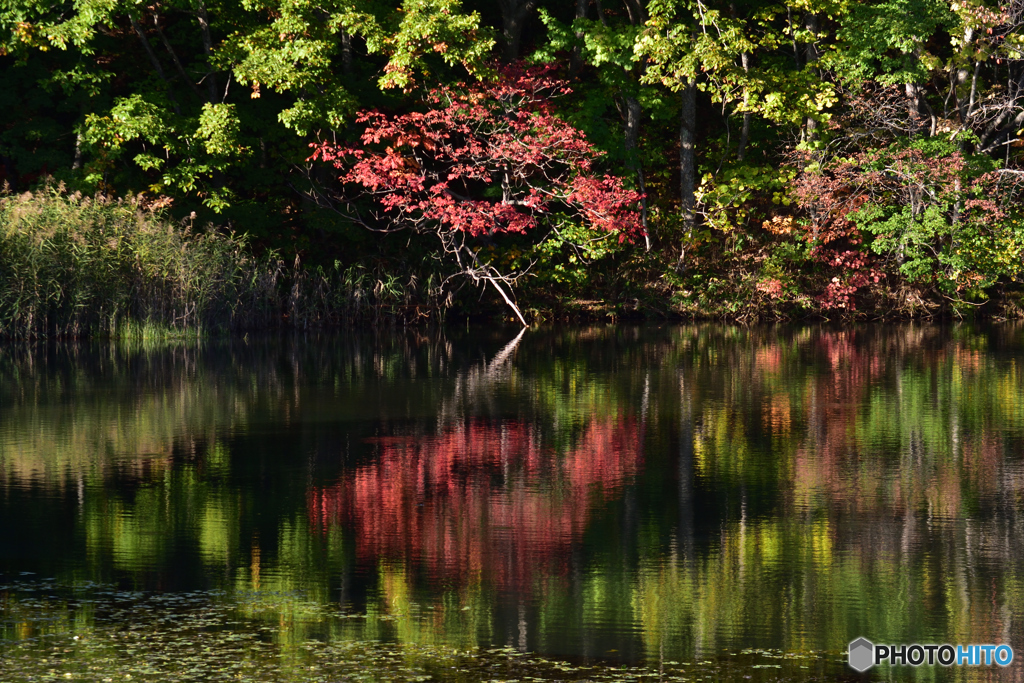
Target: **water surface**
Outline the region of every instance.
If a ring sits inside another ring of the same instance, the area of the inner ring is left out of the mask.
[[[172,634],[179,618],[197,638],[213,633],[272,646],[281,671],[316,649],[380,642],[395,647],[525,652],[581,664],[675,667],[742,661],[747,675],[763,676],[788,658],[807,657],[784,672],[790,678],[845,675],[841,652],[858,635],[879,642],[1008,643],[1024,659],[1024,516],[1024,326],[1003,325],[986,328],[917,326],[851,328],[599,327],[553,330],[398,331],[389,333],[216,341],[149,348],[103,345],[6,346],[0,349],[0,623],[9,658],[37,661],[36,642],[75,655],[62,639],[115,639],[133,623]],[[1019,679],[1019,665],[984,674]],[[104,678],[84,664],[73,676]]]

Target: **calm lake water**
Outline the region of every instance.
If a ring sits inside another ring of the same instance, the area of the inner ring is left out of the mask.
[[[122,680],[128,667],[144,680],[240,680],[250,666],[260,680],[333,680],[356,673],[318,668],[345,660],[383,668],[418,653],[492,652],[511,661],[523,652],[576,666],[635,667],[696,677],[808,680],[846,676],[845,647],[859,635],[878,643],[1008,643],[1018,655],[1012,667],[963,673],[925,667],[915,675],[1024,679],[1024,325],[888,326],[847,328],[599,327],[551,330],[456,330],[218,341],[147,348],[103,345],[0,348],[0,667],[15,680]],[[482,678],[455,663],[451,677]],[[899,678],[916,673],[894,668],[874,675]]]

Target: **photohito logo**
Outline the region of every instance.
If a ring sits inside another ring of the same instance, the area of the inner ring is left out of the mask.
[[[878,664],[921,666],[938,664],[944,666],[990,666],[994,664],[1004,667],[1012,663],[1014,655],[1012,648],[1007,645],[958,645],[942,644],[876,645],[861,636],[848,644],[848,664],[857,671],[863,672]]]

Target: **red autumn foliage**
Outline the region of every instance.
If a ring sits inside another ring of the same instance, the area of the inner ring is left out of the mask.
[[[859,229],[848,217],[852,212],[861,207],[868,198],[861,190],[856,181],[859,167],[852,162],[841,162],[818,173],[801,173],[796,179],[793,190],[799,204],[812,218],[803,237],[816,244],[811,254],[812,259],[823,266],[830,277],[823,290],[816,298],[822,309],[856,310],[855,296],[859,290],[879,281],[885,275],[876,266],[876,258],[863,247]]]
[[[983,245],[990,239],[1006,239],[999,236],[1020,192],[1019,172],[995,169],[990,159],[981,155],[970,155],[944,141],[929,141],[927,149],[921,144],[863,151],[822,165],[818,172],[801,172],[794,185],[794,196],[811,219],[806,228],[806,238],[815,244],[812,255],[833,276],[818,300],[823,308],[854,308],[853,296],[888,275],[893,280],[903,279],[904,248],[928,254],[930,280],[918,276],[918,281],[927,284],[943,279],[960,286],[984,278],[971,270],[980,266],[993,272]],[[872,208],[882,228],[862,230],[852,218],[865,208]],[[914,226],[926,216],[930,219],[929,228],[916,231]],[[879,240],[901,245],[898,249]],[[891,216],[910,216],[894,221]]]
[[[333,486],[311,488],[307,505],[312,525],[320,530],[339,523],[354,529],[357,555],[364,561],[401,560],[421,565],[431,579],[464,584],[487,569],[489,580],[501,589],[529,587],[539,569],[558,573],[583,535],[599,501],[611,499],[637,473],[643,460],[639,428],[631,419],[593,420],[574,447],[561,454],[543,447],[532,426],[517,422],[488,423],[477,420],[445,430],[438,436],[377,439],[382,451],[374,463],[358,468]]]
[[[369,214],[357,218],[375,230],[413,229],[417,231],[478,236],[505,232],[527,233],[538,226],[542,217],[553,212],[566,213],[598,229],[620,232],[621,239],[629,239],[641,229],[635,207],[641,196],[623,187],[620,179],[595,172],[592,164],[600,154],[579,131],[553,114],[552,99],[569,91],[562,82],[549,75],[550,69],[503,68],[496,82],[434,89],[426,98],[427,109],[391,117],[378,111],[363,111],[356,120],[365,126],[359,144],[341,145],[329,142],[318,143],[311,158],[331,164],[341,173],[342,198],[355,211],[355,203],[370,204]]]

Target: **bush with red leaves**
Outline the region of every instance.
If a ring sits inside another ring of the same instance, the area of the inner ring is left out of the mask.
[[[458,274],[493,284],[518,315],[518,309],[500,284],[511,285],[521,273],[503,273],[478,258],[480,246],[503,233],[534,235],[539,243],[564,219],[618,235],[620,240],[630,240],[642,230],[636,208],[641,196],[624,187],[620,179],[595,172],[594,162],[600,154],[579,131],[553,114],[552,99],[569,91],[564,84],[549,75],[549,69],[504,68],[494,82],[436,89],[427,94],[425,110],[393,116],[376,111],[362,111],[357,121],[366,127],[358,144],[318,143],[311,158],[336,167],[342,189],[337,197],[354,220],[371,229],[385,232],[406,230],[438,235],[445,251],[459,266]]]
[[[1003,278],[1015,279],[1021,275],[1024,238],[1019,199],[1023,190],[1020,171],[1000,169],[990,156],[963,152],[953,140],[932,138],[896,143],[884,148],[871,149],[823,164],[819,171],[800,173],[792,190],[799,206],[810,216],[805,237],[815,245],[813,257],[834,275],[818,299],[823,308],[852,308],[854,295],[886,276],[890,288],[901,282],[933,296],[955,302],[986,297],[983,290]]]

